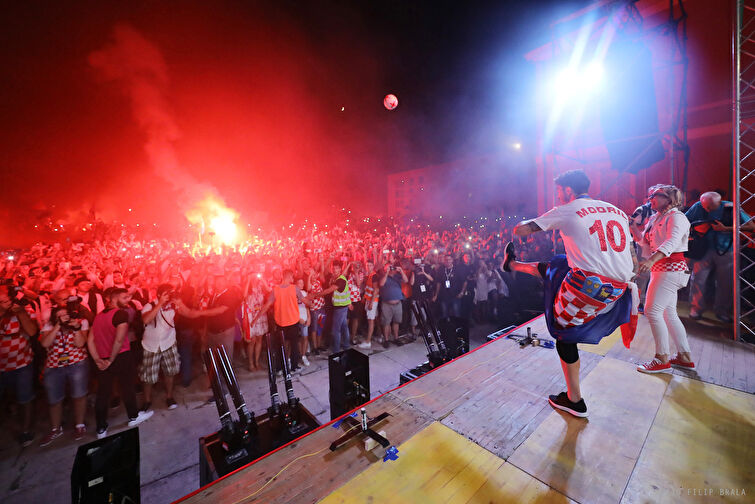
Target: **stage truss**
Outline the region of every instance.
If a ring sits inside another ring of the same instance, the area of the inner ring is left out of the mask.
[[[732,48],[733,62],[733,95],[734,99],[733,116],[733,180],[734,184],[733,197],[735,209],[733,213],[734,235],[734,297],[735,337],[740,340],[755,341],[755,248],[755,239],[749,234],[743,232],[741,227],[740,212],[755,206],[755,0],[736,0],[735,7]]]

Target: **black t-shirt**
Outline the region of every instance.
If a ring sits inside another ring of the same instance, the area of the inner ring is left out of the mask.
[[[455,298],[461,291],[461,289],[465,280],[464,272],[459,270],[457,266],[455,266],[449,269],[444,266],[440,266],[437,271],[435,278],[436,282],[440,284],[440,289],[438,295],[438,299],[446,301]]]
[[[129,317],[128,312],[124,309],[119,309],[114,315],[112,321],[113,326],[116,327],[121,324],[129,322]],[[112,309],[106,310],[106,312],[112,310]]]
[[[412,298],[420,300],[424,299],[428,299],[432,297],[433,291],[432,293],[433,286],[427,277],[422,272],[420,268],[416,266],[414,273],[414,283],[412,287]]]
[[[241,304],[241,294],[238,287],[232,286],[216,296],[210,307],[215,308],[221,306],[226,306],[230,308],[223,313],[212,317],[208,317],[208,331],[216,333],[224,331],[234,326],[236,318],[236,312]]]
[[[177,331],[182,330],[188,330],[198,328],[201,321],[201,317],[194,318],[190,318],[182,316],[176,313],[175,318],[175,326]],[[193,307],[193,300],[195,292],[194,287],[187,285],[180,290],[180,294],[179,296],[182,302],[187,308],[192,309]]]

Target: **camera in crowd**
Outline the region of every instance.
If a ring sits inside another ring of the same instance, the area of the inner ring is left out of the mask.
[[[81,310],[81,297],[72,295],[67,298],[65,311],[69,317],[67,321],[60,321],[62,327],[67,329],[78,330],[81,328],[81,320],[85,317]]]
[[[5,283],[8,292],[8,296],[13,304],[20,306],[25,306],[30,304],[30,301],[24,296],[23,288],[15,284],[12,279],[7,279]]]
[[[631,216],[630,222],[640,225],[644,224],[651,215],[652,215],[653,211],[650,203],[645,203],[637,208]]]
[[[82,298],[78,296],[73,295],[68,297],[66,305],[66,310],[68,314],[71,319],[80,319],[84,317],[81,311],[81,304]]]

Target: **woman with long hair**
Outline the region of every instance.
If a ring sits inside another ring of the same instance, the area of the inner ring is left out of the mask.
[[[684,213],[680,210],[683,205],[683,197],[681,191],[673,185],[660,185],[654,187],[648,198],[655,213],[648,220],[643,230],[639,224],[630,221],[630,229],[636,241],[644,250],[646,259],[639,264],[639,273],[650,272],[645,308],[645,314],[649,322],[655,342],[656,350],[654,359],[638,366],[636,370],[646,373],[670,372],[671,365],[687,369],[694,369],[695,365],[692,361],[686,331],[677,313],[677,291],[687,285],[690,274],[684,255],[688,243],[690,224]],[[678,353],[671,357],[669,343],[669,334],[673,340]]]

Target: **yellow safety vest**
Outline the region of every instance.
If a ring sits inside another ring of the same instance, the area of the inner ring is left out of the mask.
[[[332,299],[334,307],[343,307],[351,305],[350,294],[350,289],[348,281],[344,275],[338,276],[338,279],[343,279],[346,283],[346,288],[342,291],[335,290],[333,293],[333,297]]]

